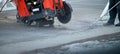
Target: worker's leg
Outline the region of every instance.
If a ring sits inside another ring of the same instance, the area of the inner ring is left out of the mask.
[[[108,23],[113,24],[114,24],[117,13],[117,9],[115,8],[114,8],[109,12],[110,18],[108,21]],[[116,3],[116,0],[109,0],[110,3],[109,8],[109,9],[113,7]]]
[[[117,9],[118,13],[118,18],[120,23],[120,4]]]
[[[116,26],[120,26],[120,5],[120,3],[117,7],[118,18],[119,22],[117,25],[116,23]],[[120,0],[116,0],[116,2],[119,2]]]

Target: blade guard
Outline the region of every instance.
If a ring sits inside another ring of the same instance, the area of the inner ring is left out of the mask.
[[[59,21],[64,24],[68,23],[71,19],[71,17],[73,10],[70,4],[66,2],[63,2],[64,6],[64,10],[65,14],[64,15],[58,14],[58,16],[57,16]]]
[[[49,0],[44,0],[43,5],[44,5],[44,9],[48,9],[55,10],[54,5],[56,6],[57,8],[58,6],[57,2],[58,3],[60,1],[60,6],[63,7],[63,1],[61,0]],[[55,1],[56,5],[54,3],[54,1]]]

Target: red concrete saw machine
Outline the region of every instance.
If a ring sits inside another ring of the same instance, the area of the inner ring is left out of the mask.
[[[36,24],[40,26],[47,25],[53,25],[54,23],[54,18],[57,17],[60,22],[64,24],[68,23],[71,19],[71,15],[73,10],[72,9],[71,5],[64,0],[65,1],[61,0],[13,0],[17,7],[17,13],[16,17],[18,22],[21,22],[25,24],[25,25],[29,25],[30,26],[34,21],[35,23]]]

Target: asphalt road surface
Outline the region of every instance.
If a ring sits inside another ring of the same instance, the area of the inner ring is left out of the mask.
[[[8,11],[1,13],[0,14],[0,46],[12,43],[24,42],[28,41],[39,40],[37,39],[41,40],[50,38],[54,38],[60,36],[60,35],[64,36],[64,35],[73,33],[73,34],[77,32],[86,30],[90,25],[90,24],[98,18],[99,18],[99,17],[103,10],[107,2],[106,0],[67,0],[72,6],[74,11],[73,12],[72,21],[71,19],[70,23],[66,24],[62,24],[58,21],[57,20],[56,18],[55,22],[54,27],[49,27],[51,28],[46,27],[42,28],[38,27],[31,27],[25,26],[22,24],[17,23],[15,17],[16,12],[15,10],[13,11]]]
[[[119,52],[120,48],[120,33],[117,33],[113,34],[105,35],[93,38],[87,39],[80,41],[79,41],[72,43],[59,46],[55,47],[48,48],[36,50],[27,52],[24,54],[120,54],[120,50]]]

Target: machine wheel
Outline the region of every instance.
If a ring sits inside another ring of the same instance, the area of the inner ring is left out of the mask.
[[[16,14],[16,18],[18,23],[22,22],[21,21],[19,14]]]
[[[44,27],[42,26],[46,25],[52,26],[54,24],[54,20],[47,20],[44,18],[42,19],[36,20],[36,25],[40,27]]]
[[[21,19],[19,15],[20,14],[16,14],[16,18],[18,23],[22,23],[28,26],[32,26],[31,25],[33,21],[32,20],[30,21],[29,22],[28,18],[24,17],[26,18]]]
[[[29,19],[25,17],[25,18],[22,19],[22,21],[25,25],[30,26],[32,26],[30,25],[34,22],[31,20],[27,20]]]
[[[59,21],[64,24],[68,23],[71,19],[72,9],[70,5],[68,3],[64,2],[63,1],[64,7],[64,15],[58,14],[58,16],[57,16]]]
[[[27,27],[28,26],[32,26],[30,25],[34,22],[33,21],[30,21],[26,22]]]
[[[41,27],[45,25],[46,24],[46,20],[44,19],[38,19],[40,20],[36,20],[36,25],[39,27]]]
[[[48,20],[48,24],[51,26],[53,26],[54,22],[54,17],[52,20]]]
[[[47,21],[50,23],[48,23],[51,27],[54,23],[54,20]]]

